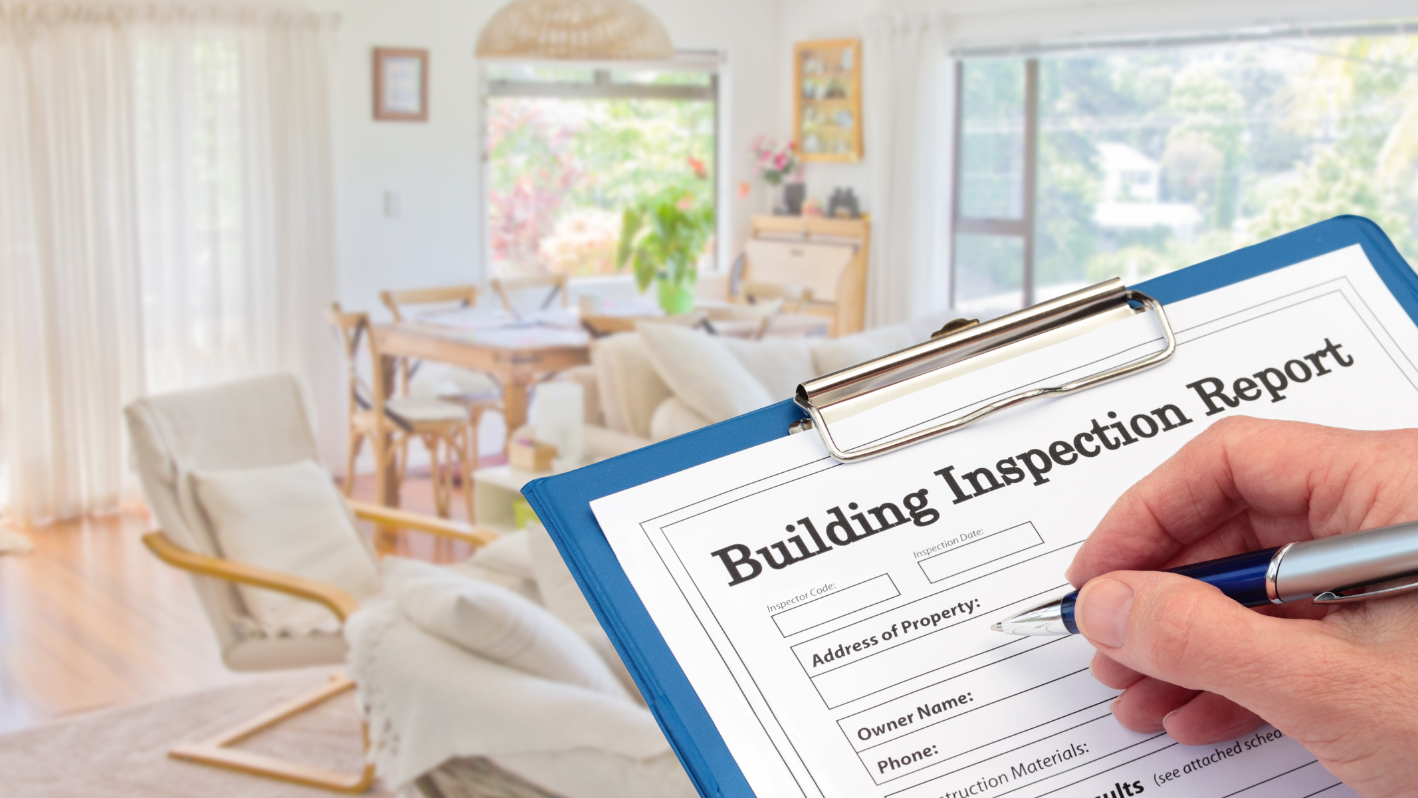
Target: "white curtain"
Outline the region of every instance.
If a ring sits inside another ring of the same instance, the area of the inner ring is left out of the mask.
[[[870,17],[865,24],[863,76],[864,131],[872,209],[872,245],[867,288],[867,325],[874,326],[889,324],[948,306],[954,99],[953,63],[948,55],[945,24],[941,16],[930,12],[891,12]]]
[[[321,390],[319,408],[337,407],[329,337],[320,312],[335,294],[330,149],[332,20],[317,15],[55,4],[0,6],[0,280],[0,419],[8,477],[8,516],[34,522],[113,509],[122,498],[126,472],[121,407],[134,397],[278,370],[296,371]]]

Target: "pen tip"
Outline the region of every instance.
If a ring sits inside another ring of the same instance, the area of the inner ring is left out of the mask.
[[[1002,623],[998,622],[991,625],[991,630],[998,632],[1003,632],[1003,627]]]

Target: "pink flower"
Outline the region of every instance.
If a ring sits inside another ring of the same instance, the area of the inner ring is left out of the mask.
[[[782,170],[786,165],[787,160],[786,153],[778,153],[773,159],[773,163],[776,168]]]

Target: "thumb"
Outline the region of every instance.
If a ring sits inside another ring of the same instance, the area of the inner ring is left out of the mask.
[[[1220,694],[1278,726],[1303,727],[1328,714],[1323,705],[1335,701],[1334,683],[1325,677],[1329,663],[1349,661],[1348,643],[1324,631],[1320,621],[1283,619],[1258,614],[1222,594],[1217,588],[1196,580],[1169,573],[1120,571],[1090,580],[1080,592],[1074,614],[1081,633],[1108,657],[1140,673],[1183,687]]]

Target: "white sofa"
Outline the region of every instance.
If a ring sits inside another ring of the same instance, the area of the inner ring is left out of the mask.
[[[664,325],[642,325],[639,331],[604,337],[593,344],[591,365],[569,370],[557,378],[581,383],[586,394],[586,448],[596,457],[607,457],[680,435],[753,409],[791,397],[800,382],[925,341],[955,314],[943,311],[837,339],[774,338],[752,341],[715,337],[703,332]]]

